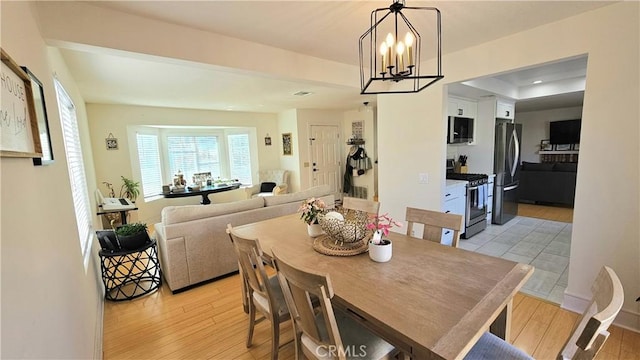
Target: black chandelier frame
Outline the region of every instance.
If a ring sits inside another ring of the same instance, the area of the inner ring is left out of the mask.
[[[361,94],[406,93],[414,93],[422,90],[443,78],[442,67],[441,13],[436,7],[406,7],[403,0],[394,0],[390,7],[374,9],[371,13],[371,27],[359,38],[359,50],[361,85]],[[398,57],[394,55],[394,61],[390,58],[384,69],[378,69],[377,53],[378,35],[378,27],[388,16],[394,14],[395,39],[398,40],[398,20],[403,21],[415,39],[415,47],[414,64],[408,64],[406,71],[398,65]],[[420,70],[420,60],[422,50],[421,43],[421,37],[419,33],[402,12],[402,9],[435,12],[437,21],[437,74],[421,75]],[[386,90],[372,90],[368,88],[374,83],[387,81],[397,82],[404,81],[414,81],[411,90],[401,89],[395,89],[391,86]],[[369,73],[366,77],[366,70],[363,47],[368,41],[370,49],[369,64]]]

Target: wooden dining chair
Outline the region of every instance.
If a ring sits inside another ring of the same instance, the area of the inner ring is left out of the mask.
[[[342,207],[346,209],[361,211],[371,214],[377,215],[379,214],[380,202],[372,201],[364,199],[349,197],[344,197]]]
[[[447,231],[453,231],[452,247],[458,247],[460,233],[464,226],[464,221],[461,215],[407,207],[406,212],[406,221],[408,221],[407,231],[407,235],[411,236],[414,229],[415,223],[424,224],[423,239],[441,243],[442,236]],[[449,229],[444,232],[443,229]]]
[[[375,335],[342,312],[334,311],[331,301],[334,294],[330,279],[328,275],[301,269],[296,267],[279,255],[276,249],[272,249],[274,260],[284,297],[293,319],[295,336],[296,359],[356,359],[391,359],[398,353],[393,346]],[[316,296],[319,300],[319,306],[315,307],[311,300]]]
[[[227,229],[238,258],[243,284],[246,288],[246,294],[242,297],[248,301],[249,327],[246,346],[251,347],[255,324],[265,319],[271,321],[272,335],[272,345],[271,356],[273,360],[277,359],[280,346],[279,341],[279,332],[281,323],[291,319],[279,282],[276,275],[269,277],[266,272],[263,260],[263,253],[257,239],[250,239],[244,238],[235,233],[232,227],[228,224]],[[263,318],[256,320],[256,310],[262,314]]]
[[[594,359],[609,335],[608,328],[619,312],[624,302],[624,294],[621,282],[616,274],[611,268],[604,266],[592,285],[592,301],[576,324],[571,335],[556,359]],[[474,360],[485,359],[500,359],[504,358],[515,359],[533,359],[528,354],[490,333],[485,333],[478,341],[464,359]]]

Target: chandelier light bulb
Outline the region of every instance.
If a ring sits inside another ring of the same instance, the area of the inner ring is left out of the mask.
[[[389,32],[386,38],[386,43],[389,48],[391,48],[393,46],[394,42],[394,38],[392,34],[390,33]]]
[[[404,68],[404,61],[403,54],[405,49],[405,45],[402,41],[398,41],[396,48],[397,57],[398,65],[398,70],[403,72]]]
[[[381,65],[381,73],[385,73],[388,59],[387,61],[388,48],[386,43],[384,42],[380,45]]]
[[[408,31],[405,37],[405,43],[407,47],[411,47],[413,45],[414,37],[412,33]]]

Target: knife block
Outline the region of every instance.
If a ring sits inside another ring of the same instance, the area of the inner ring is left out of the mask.
[[[468,171],[468,166],[461,166],[460,164],[456,164],[454,170],[457,173],[467,173]]]

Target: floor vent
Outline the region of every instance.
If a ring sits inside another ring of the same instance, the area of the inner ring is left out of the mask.
[[[366,187],[361,187],[356,186],[352,187],[348,195],[351,197],[359,198],[364,199],[368,199],[368,188]]]

